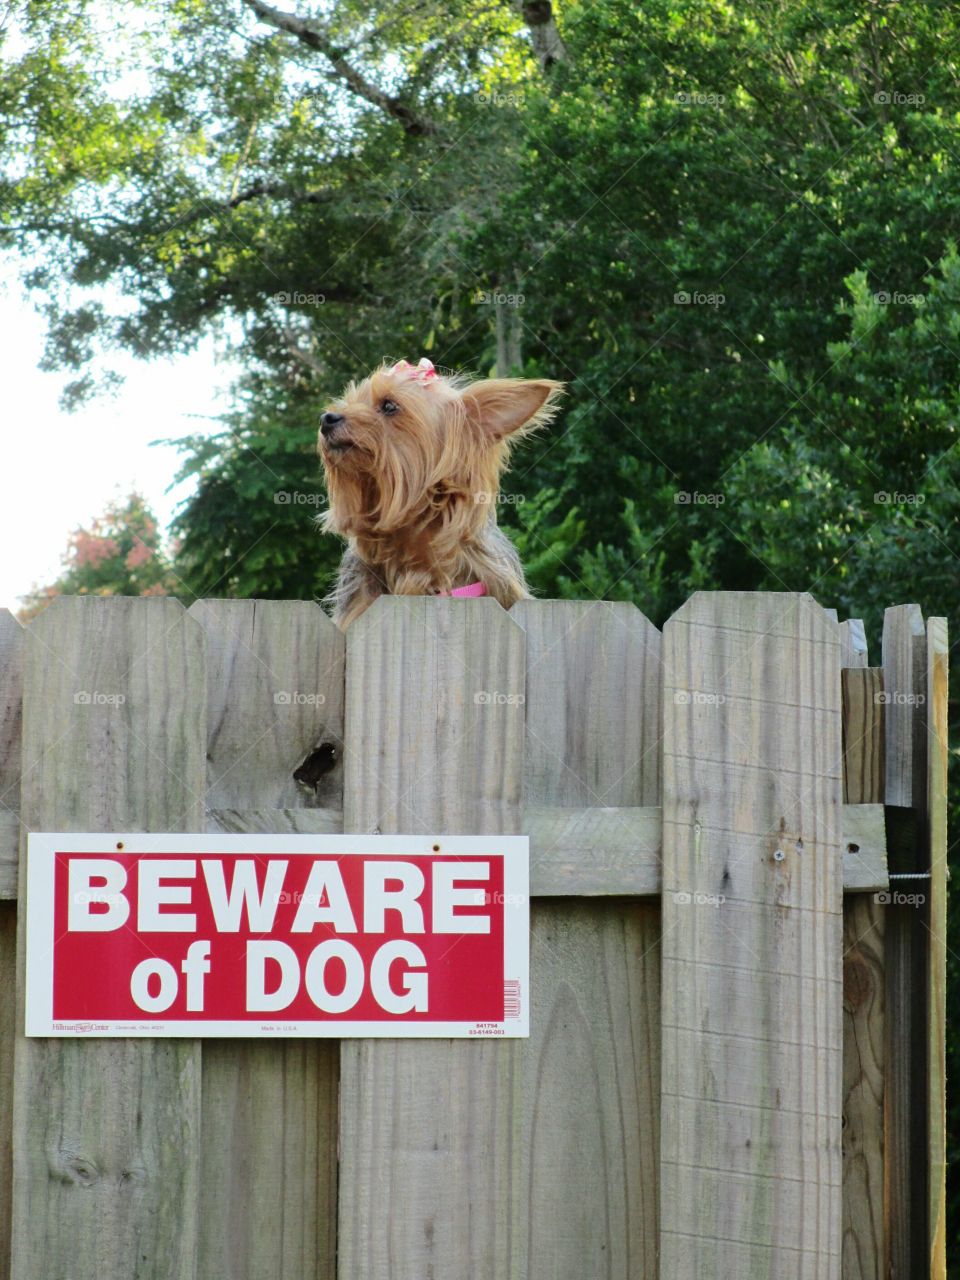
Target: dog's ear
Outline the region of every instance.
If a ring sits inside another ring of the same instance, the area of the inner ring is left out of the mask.
[[[491,379],[477,382],[464,389],[462,397],[468,417],[477,422],[492,441],[500,441],[523,429],[530,431],[546,425],[555,415],[559,399],[564,390],[564,384],[549,379]]]

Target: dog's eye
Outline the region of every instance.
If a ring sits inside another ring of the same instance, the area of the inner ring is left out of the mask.
[[[399,407],[396,402],[386,399],[380,403],[380,411],[386,415],[390,416],[396,414],[398,411]]]

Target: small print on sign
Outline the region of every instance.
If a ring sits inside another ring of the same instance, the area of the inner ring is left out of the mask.
[[[131,1036],[522,1037],[528,1035],[529,985],[528,839],[524,837],[114,835],[32,834],[28,837],[26,1034],[32,1036]]]

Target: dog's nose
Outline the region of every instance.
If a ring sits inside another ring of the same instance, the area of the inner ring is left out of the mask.
[[[328,435],[333,429],[344,421],[344,415],[331,412],[323,412],[321,419],[321,431],[323,435]]]

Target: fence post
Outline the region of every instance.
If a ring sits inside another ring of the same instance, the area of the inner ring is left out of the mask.
[[[664,627],[663,926],[661,1196],[661,1277],[736,1276],[740,1280],[840,1280],[842,1009],[841,724],[838,627],[807,594],[697,593]]]
[[[200,1129],[200,1047],[194,1040],[28,1039],[22,1036],[26,885],[25,841],[21,857],[15,1086],[12,1275],[15,1280],[50,1280],[76,1276],[118,1280],[195,1280]],[[202,632],[174,600],[75,597],[58,599],[27,629],[24,692],[22,819],[27,831],[202,831],[206,696]]]
[[[513,1229],[520,1188],[514,1184],[519,1101],[517,1066],[520,1041],[344,1040],[341,1057],[340,1124],[341,1155],[338,1271],[342,1280],[401,1278],[443,1280],[496,1280],[523,1273],[524,1238]],[[348,628],[347,637],[344,827],[349,832],[449,834],[522,831],[524,632],[495,602],[399,597],[383,598]]]
[[[338,1045],[334,1040],[208,1040],[203,1044],[202,1149],[198,1276],[237,1280],[332,1280],[336,1264],[337,1113]],[[206,635],[208,675],[207,807],[217,816],[211,829],[247,832],[286,830],[300,812],[311,812],[319,802],[340,808],[344,637],[317,605],[306,601],[202,600],[188,610]],[[293,779],[298,767],[320,741],[330,748],[331,768],[308,790]]]

